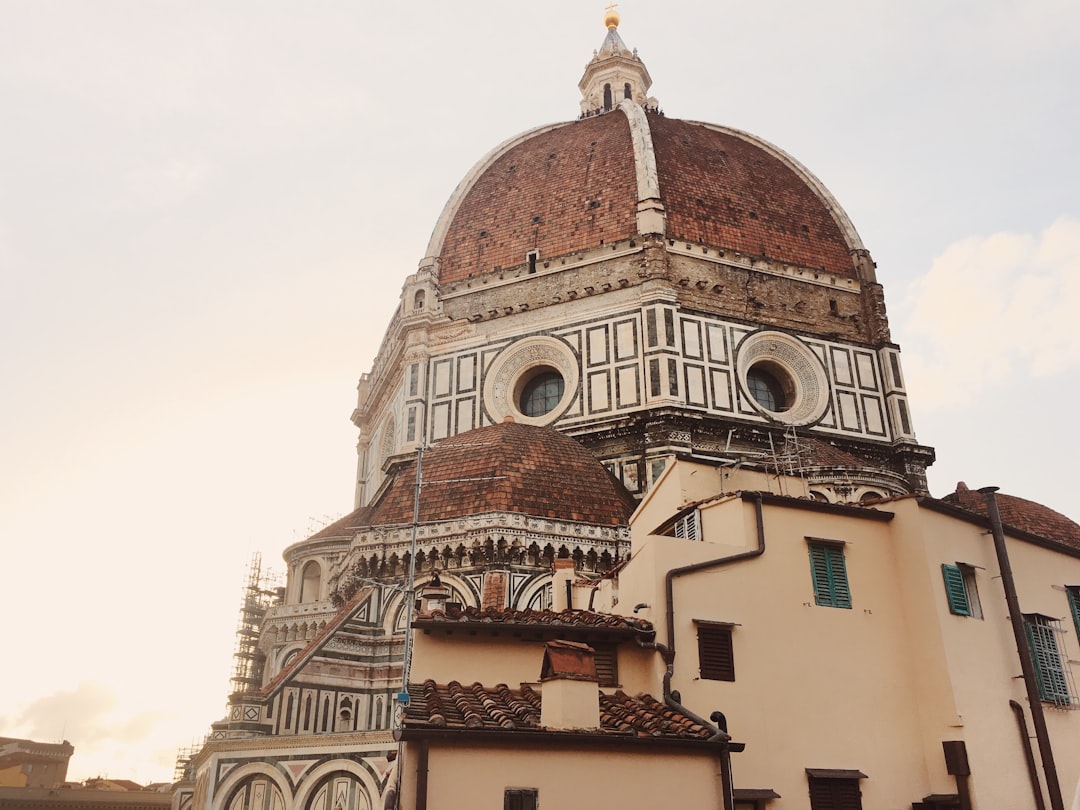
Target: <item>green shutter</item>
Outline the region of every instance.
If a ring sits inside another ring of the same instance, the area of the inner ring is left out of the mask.
[[[1080,587],[1074,586],[1068,586],[1066,590],[1071,614],[1078,639],[1080,639]]]
[[[963,616],[971,616],[972,614],[964,582],[963,571],[955,565],[941,564],[947,598],[951,613]]]
[[[844,608],[851,608],[852,603],[846,570],[843,547],[821,544],[809,543],[809,552],[816,605]]]
[[[1037,616],[1026,620],[1024,625],[1032,656],[1040,698],[1045,701],[1059,705],[1068,705],[1071,701],[1069,690],[1062,663],[1054,628],[1039,621]]]

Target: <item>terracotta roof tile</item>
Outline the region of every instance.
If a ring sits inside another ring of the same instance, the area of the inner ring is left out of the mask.
[[[842,277],[854,277],[855,269],[846,240],[830,210],[813,189],[789,165],[747,137],[716,130],[699,123],[651,115],[649,119],[656,155],[660,189],[667,217],[667,236],[781,261],[809,268],[819,268]]]
[[[996,497],[999,512],[1003,524],[1021,532],[1031,534],[1075,548],[1080,548],[1080,525],[1059,512],[1033,501],[999,492]],[[964,483],[959,482],[956,491],[940,499],[945,502],[983,516],[988,516],[984,496],[978,492],[970,490]]]
[[[440,282],[444,284],[525,264],[527,252],[539,249],[542,258],[553,258],[636,236],[636,170],[629,124],[626,115],[615,112],[563,124],[525,138],[488,163],[457,206],[440,252]],[[665,206],[668,238],[690,241],[850,277],[856,276],[847,241],[828,205],[790,164],[749,136],[654,114],[649,115],[661,200]]]
[[[425,452],[422,463],[424,484],[420,509],[420,522],[432,522],[497,511],[609,526],[627,525],[636,503],[633,497],[587,449],[555,429],[505,422],[473,430],[444,439]],[[412,522],[415,487],[415,458],[396,465],[390,472],[391,481],[374,504],[357,510],[314,535],[312,539],[350,535],[367,526],[405,525]]]
[[[466,687],[455,680],[444,686],[427,679],[423,684],[409,684],[410,701],[405,718],[405,728],[426,728],[476,730],[545,731],[540,726],[541,694],[527,684],[518,689],[512,689],[503,683],[489,689],[478,682]],[[706,741],[714,734],[711,730],[694,722],[692,718],[674,710],[647,694],[632,696],[618,690],[612,694],[599,693],[600,727],[596,733],[615,736],[662,738]],[[573,732],[551,732],[561,734]]]
[[[448,607],[446,611],[438,610],[428,614],[422,614],[415,619],[414,625],[419,627],[450,626],[477,624],[496,624],[549,627],[559,629],[570,629],[585,630],[596,629],[624,631],[628,634],[639,634],[650,639],[656,632],[651,622],[634,617],[627,617],[582,610],[566,610],[560,611],[504,608],[490,609]]]
[[[440,254],[440,283],[455,282],[475,275],[525,264],[527,252],[539,249],[541,257],[555,257],[636,235],[636,175],[628,119],[621,113],[577,121],[530,137],[495,159],[479,177],[456,211]]]

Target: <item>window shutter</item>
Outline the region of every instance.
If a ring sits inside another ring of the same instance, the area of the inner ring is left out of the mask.
[[[1070,693],[1055,635],[1055,629],[1037,615],[1025,616],[1025,629],[1031,650],[1038,688],[1042,700],[1059,705],[1067,705],[1071,702]]]
[[[817,605],[832,606],[832,597],[826,552],[826,547],[811,544],[809,548],[815,599]]]
[[[809,782],[810,806],[812,810],[862,810],[861,793],[857,779],[826,779],[810,777]]]
[[[600,645],[594,643],[594,660],[600,686],[618,686],[617,651],[615,644]]]
[[[809,550],[815,599],[815,603],[820,606],[851,608],[852,604],[851,595],[846,572],[846,566],[843,547],[810,542]]]
[[[1080,587],[1074,586],[1069,586],[1066,590],[1070,611],[1078,639],[1080,641]]]
[[[700,540],[698,525],[698,514],[696,509],[676,521],[674,528],[674,534],[677,538],[693,540]]]
[[[950,612],[957,615],[972,616],[970,605],[965,587],[963,573],[960,568],[954,565],[942,564],[942,571]]]
[[[699,668],[701,678],[724,681],[735,681],[731,627],[723,626],[699,625],[698,630]]]
[[[504,792],[504,810],[537,810],[538,802],[538,791],[535,789],[509,789]]]

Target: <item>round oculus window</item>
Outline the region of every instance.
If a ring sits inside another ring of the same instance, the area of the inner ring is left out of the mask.
[[[736,364],[740,384],[746,404],[771,421],[792,425],[806,425],[815,423],[824,416],[829,406],[829,382],[822,362],[813,351],[799,339],[785,333],[765,330],[748,335],[741,343],[736,351]]]
[[[556,408],[561,401],[565,390],[565,382],[562,375],[555,369],[549,366],[540,366],[534,370],[533,374],[523,378],[519,384],[519,391],[517,399],[518,408],[525,416],[535,418],[545,416]]]
[[[752,397],[762,408],[772,412],[782,412],[788,410],[790,406],[790,398],[787,393],[777,374],[772,371],[762,362],[752,367],[747,373],[747,386]]]
[[[520,340],[509,346],[496,357],[484,380],[484,404],[493,422],[509,417],[524,424],[542,425],[551,424],[572,405],[579,378],[578,361],[574,352],[564,341],[548,336],[536,336]]]

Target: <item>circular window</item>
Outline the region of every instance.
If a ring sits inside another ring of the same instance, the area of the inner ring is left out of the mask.
[[[784,372],[773,364],[762,362],[754,365],[747,373],[747,387],[752,398],[763,408],[772,412],[782,412],[788,410],[791,406],[793,398],[789,393],[792,387],[790,379]],[[787,383],[786,387],[781,380]]]
[[[549,336],[536,336],[523,339],[506,347],[495,359],[485,377],[484,388],[484,400],[487,411],[493,421],[500,421],[508,416],[524,424],[549,425],[570,408],[578,385],[579,373],[577,356],[565,342]]]
[[[772,421],[792,425],[808,425],[816,422],[824,416],[829,406],[829,383],[822,361],[807,345],[793,336],[773,331],[761,331],[747,336],[737,348],[736,365],[746,413],[755,412]]]
[[[559,371],[547,366],[542,366],[537,368],[532,376],[523,375],[517,400],[519,410],[527,417],[542,417],[554,410],[562,400],[565,388],[565,382]]]

